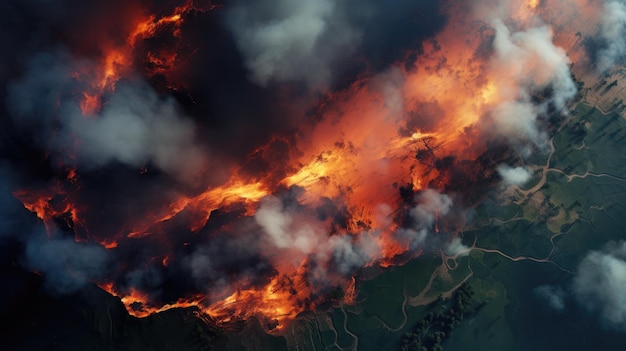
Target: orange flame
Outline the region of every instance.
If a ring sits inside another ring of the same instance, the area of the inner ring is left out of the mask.
[[[305,295],[301,289],[297,291],[294,287],[287,288],[282,280],[275,276],[265,287],[258,289],[250,289],[237,291],[231,295],[203,309],[203,311],[219,323],[224,324],[238,320],[246,320],[253,316],[261,317],[266,320],[271,321],[270,330],[279,331],[285,327],[285,322],[292,320],[296,317],[298,313],[304,311],[304,306],[299,305],[298,300],[299,295]]]
[[[235,172],[224,184],[206,189],[198,194],[180,196],[154,213],[149,213],[136,223],[130,223],[125,240],[150,236],[159,224],[172,220],[183,212],[189,215],[188,226],[194,233],[203,228],[214,210],[237,203],[244,205],[247,216],[254,215],[262,198],[275,193],[278,188],[297,186],[306,190],[298,200],[305,205],[317,205],[325,199],[340,198],[350,214],[349,223],[338,235],[357,237],[371,230],[379,235],[374,239],[381,251],[368,265],[389,266],[396,263],[393,259],[410,252],[410,245],[394,236],[399,226],[391,221],[392,211],[381,214],[381,206],[390,206],[398,203],[398,184],[412,184],[417,191],[429,187],[442,188],[450,181],[436,172],[430,158],[450,156],[471,161],[486,148],[483,141],[473,137],[474,129],[488,111],[508,97],[510,88],[498,73],[485,68],[489,63],[476,55],[480,45],[494,34],[494,30],[462,18],[452,18],[448,27],[435,37],[437,44],[427,42],[419,58],[394,66],[385,74],[361,80],[343,91],[330,94],[319,111],[320,122],[305,126],[307,134],[298,140],[299,156],[279,161],[288,164],[290,172],[276,184],[263,179],[248,182]],[[284,264],[285,257],[273,257],[278,271],[265,285],[251,287],[242,283],[223,296],[191,296],[163,306],[153,306],[149,296],[133,288],[125,292],[117,291],[114,283],[100,284],[103,289],[121,298],[131,314],[141,317],[170,308],[196,306],[221,324],[256,316],[270,322],[268,330],[280,331],[301,312],[314,307],[315,301],[310,301],[312,290],[304,276],[306,262]],[[155,35],[164,28],[169,28],[174,36],[179,37],[185,13],[193,8],[190,1],[167,16],[159,18],[152,15],[139,20],[124,46],[106,51],[89,90],[83,93],[81,108],[86,116],[101,109],[103,95],[110,91],[132,63],[133,49],[138,41]],[[54,206],[54,198],[67,192],[58,184],[43,192],[17,191],[15,196],[48,225],[55,217],[71,211],[75,223],[79,223],[76,207],[68,200]],[[538,0],[514,1],[514,18],[522,24],[537,16],[548,16],[550,8]],[[156,71],[174,66],[177,59],[175,51],[166,56],[148,51],[146,58]],[[343,302],[352,303],[357,293],[356,277],[340,281],[346,292]],[[101,241],[106,249],[116,249],[119,240]],[[436,213],[434,232],[442,230],[440,214]],[[160,260],[163,266],[170,264],[171,258],[166,256]],[[67,181],[76,182],[76,175],[73,170]],[[421,161],[416,158],[421,150],[425,156]],[[291,254],[285,249],[284,256]]]
[[[158,18],[154,15],[149,15],[137,19],[134,29],[127,37],[123,46],[105,48],[99,65],[92,74],[78,74],[78,80],[87,80],[93,83],[82,94],[82,100],[78,103],[84,116],[95,115],[102,107],[104,96],[113,92],[118,81],[127,75],[133,63],[136,45],[138,41],[153,37],[163,30],[169,30],[173,36],[179,38],[185,13],[192,11],[202,11],[194,6],[192,1],[188,1],[182,6],[176,7],[171,15]],[[152,66],[152,73],[162,73],[173,68],[176,62],[177,56],[176,51],[167,51],[156,53],[148,51],[144,61]],[[208,9],[212,9],[216,7],[211,5]]]

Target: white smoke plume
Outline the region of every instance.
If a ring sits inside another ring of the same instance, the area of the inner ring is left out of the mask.
[[[442,194],[433,189],[426,189],[417,196],[419,204],[411,211],[411,215],[416,219],[417,223],[424,226],[431,226],[435,221],[437,216],[441,215],[442,216],[447,214],[451,208],[453,203],[451,197],[446,194]]]
[[[73,67],[91,67],[91,62],[77,62],[65,52],[41,54],[32,60],[26,73],[10,85],[7,103],[13,118],[21,128],[35,132],[34,136],[41,145],[52,152],[65,152],[65,162],[90,169],[115,161],[135,167],[142,167],[150,163],[182,182],[197,181],[206,165],[206,152],[196,140],[195,127],[191,120],[184,118],[172,100],[160,98],[145,82],[131,80],[120,82],[97,116],[84,117],[78,105],[82,87],[80,82],[72,78]]]
[[[532,177],[532,172],[528,169],[520,166],[514,168],[505,164],[498,166],[497,170],[499,174],[502,178],[505,185],[517,185],[519,186],[524,184]]]
[[[327,235],[321,226],[308,218],[296,219],[297,213],[292,212],[281,203],[279,198],[269,197],[264,199],[260,207],[255,214],[255,219],[267,235],[270,242],[278,249],[292,248],[296,249],[305,255],[313,252],[320,243]]]
[[[582,261],[573,282],[574,295],[580,304],[589,311],[598,315],[601,320],[609,326],[619,329],[626,330],[626,275],[626,241],[610,242],[602,251],[591,251]]]
[[[606,46],[599,50],[597,54],[597,67],[600,72],[604,72],[612,67],[616,64],[622,62],[626,55],[626,5],[623,0],[605,1],[600,30],[600,37]]]
[[[243,55],[246,65],[251,72],[251,79],[262,86],[272,81],[303,81],[314,87],[324,86],[330,82],[333,64],[353,51],[360,38],[359,33],[349,25],[338,3],[332,0],[312,1],[267,0],[253,2],[241,1],[229,8],[227,15],[227,24],[233,33],[239,48]]]
[[[326,251],[332,253],[333,262],[341,274],[352,274],[365,265],[381,258],[381,248],[378,243],[376,233],[363,233],[355,237],[349,236],[331,236],[327,243]]]
[[[62,132],[63,138],[58,141],[63,145],[70,145],[73,141],[77,143],[77,157],[79,162],[88,167],[98,167],[115,160],[132,166],[140,166],[151,162],[163,171],[184,181],[192,182],[201,176],[200,170],[204,169],[206,155],[195,143],[195,126],[190,120],[182,118],[173,101],[160,99],[147,87],[141,84],[133,86],[120,86],[96,118],[85,118],[76,110],[62,114],[63,127]]]
[[[565,51],[553,43],[553,37],[551,29],[544,25],[533,27],[513,33],[501,19],[494,19],[493,24],[495,35],[494,44],[495,55],[491,61],[492,69],[498,79],[497,85],[504,101],[494,108],[491,115],[495,123],[497,131],[502,134],[520,140],[528,140],[539,146],[544,146],[547,140],[546,133],[537,127],[537,119],[540,114],[546,113],[549,104],[553,105],[557,112],[564,113],[566,102],[576,94],[576,86],[571,77],[569,66],[570,62]],[[532,100],[532,93],[544,91],[550,89],[550,94],[545,101],[537,103]]]
[[[355,236],[342,233],[330,235],[322,222],[308,211],[287,204],[280,198],[269,196],[262,200],[259,208],[253,217],[262,230],[262,235],[258,238],[260,250],[264,257],[271,257],[273,265],[279,269],[285,265],[297,268],[303,261],[309,260],[313,265],[312,275],[318,280],[331,279],[338,276],[348,276],[368,264],[374,263],[382,258],[381,233],[376,231],[364,231]],[[448,195],[440,193],[432,189],[426,189],[416,196],[417,205],[408,214],[413,218],[415,225],[410,228],[401,228],[396,231],[395,238],[408,245],[413,250],[420,250],[427,240],[438,217],[448,214],[452,206],[452,200]],[[465,247],[459,242],[453,241],[457,250]],[[199,257],[198,260],[211,264],[211,259]],[[384,216],[386,207],[382,206],[380,215]]]
[[[444,251],[446,255],[451,256],[465,256],[469,255],[470,252],[470,248],[462,243],[462,239],[459,237],[454,237],[453,239],[444,246]]]
[[[452,208],[453,202],[450,196],[429,188],[418,193],[415,198],[418,204],[410,210],[409,214],[413,220],[413,225],[410,227],[398,229],[395,235],[402,242],[407,242],[412,251],[416,251],[423,248],[433,231],[433,227],[437,225],[436,221],[440,218],[448,214]],[[435,245],[441,245],[439,242]]]
[[[288,257],[293,260],[290,264],[298,265],[311,254],[320,268],[325,268],[332,263],[339,269],[342,274],[347,274],[364,265],[368,262],[372,262],[380,257],[380,248],[377,243],[375,234],[365,233],[354,237],[342,234],[336,235],[329,235],[321,222],[316,218],[284,205],[282,201],[278,198],[272,196],[264,198],[254,217],[263,230],[267,244],[262,246],[265,255],[272,257],[288,252]],[[317,271],[317,275],[325,274],[325,272]]]

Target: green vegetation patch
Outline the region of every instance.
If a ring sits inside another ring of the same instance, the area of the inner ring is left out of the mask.
[[[462,324],[464,319],[475,311],[475,305],[473,297],[474,293],[469,284],[462,284],[455,292],[450,300],[439,300],[434,303],[438,305],[435,310],[428,313],[425,318],[418,322],[412,332],[406,332],[402,340],[401,351],[410,351],[443,350],[442,342],[448,337],[452,331]]]

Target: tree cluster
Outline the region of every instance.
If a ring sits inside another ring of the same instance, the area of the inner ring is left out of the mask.
[[[473,297],[474,293],[471,288],[467,283],[463,283],[455,292],[449,301],[438,300],[440,305],[440,312],[431,311],[421,320],[417,324],[413,332],[408,332],[403,336],[401,351],[439,351],[443,350],[442,342],[446,339],[455,328],[461,325],[465,317],[474,313],[474,301]]]

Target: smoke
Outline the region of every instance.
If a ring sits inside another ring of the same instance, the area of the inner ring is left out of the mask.
[[[238,1],[229,8],[226,16],[228,25],[235,37],[237,44],[245,59],[246,65],[251,72],[251,79],[264,86],[273,81],[303,81],[314,87],[322,87],[330,83],[333,75],[333,67],[341,59],[351,54],[360,39],[360,33],[348,23],[340,3],[331,0],[311,1],[268,0],[255,2]]]
[[[267,279],[277,276],[299,277],[315,283],[309,288],[316,293],[336,284],[342,284],[361,267],[380,258],[382,249],[379,245],[379,233],[369,232],[352,235],[342,232],[331,235],[328,224],[315,215],[316,211],[308,206],[299,203],[293,194],[288,193],[280,196],[268,196],[262,199],[253,217],[239,221],[233,231],[220,234],[213,234],[210,240],[197,247],[192,253],[186,255],[182,260],[183,267],[194,280],[198,288],[215,296],[266,283]]]
[[[626,296],[624,292],[626,288],[626,241],[608,243],[601,251],[591,251],[581,262],[573,282],[573,292],[578,302],[587,310],[597,315],[606,325],[619,329],[626,329]]]
[[[109,255],[101,245],[75,242],[73,238],[69,238],[56,235],[49,237],[45,235],[45,227],[39,222],[34,222],[15,198],[11,192],[16,183],[16,177],[5,163],[0,162],[0,205],[2,209],[0,213],[0,248],[9,247],[15,242],[24,248],[23,252],[12,252],[4,258],[18,261],[24,268],[37,272],[43,276],[44,286],[51,294],[66,294],[76,292],[87,284],[95,281],[105,276]]]
[[[219,235],[213,235],[210,241],[196,246],[191,253],[185,253],[181,263],[186,277],[190,277],[197,288],[204,293],[211,292],[214,296],[226,290],[233,291],[239,288],[245,288],[245,284],[255,284],[276,272],[267,260],[269,257],[261,257],[260,238],[260,230],[248,223],[241,226],[237,232],[226,232]]]
[[[561,311],[565,309],[565,304],[566,292],[559,286],[544,285],[538,287],[534,289],[534,293],[540,298],[546,302],[551,308],[557,311]]]
[[[465,256],[469,255],[470,251],[470,248],[462,243],[462,239],[459,237],[454,237],[450,242],[445,245],[444,250],[445,254],[449,256]]]
[[[342,285],[360,269],[383,259],[388,240],[378,228],[351,234],[341,230],[336,233],[330,233],[328,219],[322,219],[310,206],[299,203],[293,194],[288,193],[281,196],[268,196],[262,199],[251,221],[241,221],[235,232],[215,236],[182,259],[184,268],[195,281],[198,289],[212,291],[214,295],[224,291],[232,292],[262,283],[269,277],[284,275],[292,277],[299,276],[312,283],[310,289],[315,293],[337,284]],[[428,188],[416,196],[417,205],[408,213],[413,222],[409,227],[396,229],[392,240],[397,240],[399,245],[409,245],[412,255],[421,251],[427,242],[437,218],[449,214],[453,203],[449,196]],[[467,248],[458,240],[453,240],[445,246],[455,254]],[[390,221],[388,210],[382,204],[380,215],[385,217],[384,221]],[[431,240],[433,245],[438,246],[437,240]]]
[[[443,216],[447,214],[452,206],[452,200],[450,196],[446,194],[441,194],[433,189],[426,189],[416,196],[419,203],[415,208],[411,210],[411,215],[420,225],[431,226],[439,215]]]
[[[517,185],[519,186],[524,184],[530,179],[532,175],[531,171],[523,167],[517,167],[513,168],[507,165],[501,165],[496,169],[502,178],[505,185]]]
[[[84,118],[77,109],[61,116],[64,127],[61,131],[64,137],[59,140],[60,146],[65,146],[74,141],[77,145],[77,160],[80,164],[90,168],[96,168],[113,161],[117,161],[127,165],[137,167],[151,163],[160,169],[180,180],[190,182],[199,181],[205,166],[208,155],[196,144],[196,128],[190,120],[182,118],[173,101],[160,99],[147,87],[141,84],[126,86],[120,84],[100,115],[95,118]]]
[[[297,250],[306,255],[310,253],[320,244],[320,240],[322,240],[328,236],[323,229],[313,222],[304,220],[299,221],[293,216],[297,214],[286,209],[281,201],[274,197],[268,197],[262,201],[260,207],[255,214],[255,219],[267,235],[270,243],[278,249],[292,248]]]
[[[372,262],[378,261],[381,257],[381,248],[378,242],[378,235],[375,233],[364,232],[355,237],[345,236],[332,236],[328,242],[327,246],[332,255],[332,261],[335,265],[340,273],[347,275],[353,274],[361,268]]]
[[[598,70],[602,72],[606,71],[615,65],[621,63],[626,54],[626,5],[622,0],[616,1],[608,1],[604,2],[604,9],[601,20],[599,37],[602,42],[603,46],[597,53],[596,61]]]
[[[384,117],[392,121],[394,121],[402,117],[403,117],[405,103],[402,89],[406,83],[406,80],[400,69],[393,67],[386,71],[378,74],[372,79],[371,88],[379,94],[380,94],[384,103],[384,107],[389,111],[389,115]]]
[[[131,79],[118,83],[100,112],[94,116],[83,117],[76,97],[85,86],[72,75],[78,67],[93,68],[93,63],[86,61],[77,61],[64,51],[44,53],[32,59],[25,74],[18,80],[9,85],[6,103],[16,124],[25,132],[33,131],[40,146],[53,151],[68,164],[74,164],[81,169],[91,170],[116,161],[136,168],[153,165],[182,182],[198,182],[207,164],[207,154],[196,140],[196,127],[190,119],[184,118],[171,98],[161,98],[146,84],[140,80]]]
[[[364,232],[353,236],[342,233],[331,236],[325,224],[316,217],[308,216],[306,208],[290,206],[285,200],[271,196],[263,199],[254,217],[256,222],[260,225],[265,236],[263,241],[270,244],[260,246],[264,257],[276,257],[275,261],[283,262],[287,256],[290,264],[296,267],[306,260],[312,260],[313,266],[318,268],[313,273],[319,281],[332,275],[337,271],[343,276],[348,276],[367,263],[373,262],[382,257],[381,248],[378,243],[378,234],[373,232]]]
[[[7,162],[0,161],[0,217],[0,248],[4,249],[5,244],[9,249],[15,243],[24,248],[24,252],[2,252],[8,256],[4,259],[16,260],[25,268],[40,273],[44,278],[44,284],[47,290],[54,294],[65,294],[77,291],[86,284],[104,276],[108,259],[107,251],[99,245],[80,243],[76,242],[71,238],[57,236],[47,237],[44,233],[46,228],[39,222],[33,222],[33,215],[24,211],[23,207],[15,198],[12,193],[12,189],[16,186],[18,179]]]
[[[410,224],[403,226],[396,231],[395,235],[399,242],[407,245],[412,252],[416,252],[424,248],[429,238],[429,235],[433,233],[433,228],[437,226],[437,221],[445,216],[451,211],[453,203],[452,199],[449,195],[441,193],[433,189],[426,189],[414,195],[417,205],[409,210]]]
[[[271,82],[292,82],[303,83],[310,88],[323,91],[344,79],[354,79],[354,74],[359,74],[365,69],[372,69],[374,73],[386,69],[408,50],[412,50],[420,46],[422,41],[441,29],[447,17],[440,13],[440,2],[416,2],[408,0],[394,0],[384,3],[376,1],[362,1],[310,0],[295,2],[284,0],[269,0],[250,2],[236,0],[228,5],[225,15],[225,23],[232,34],[243,59],[251,80],[267,88]],[[416,14],[427,16],[429,21],[416,21]]]
[[[596,317],[608,329],[626,330],[626,297],[623,293],[626,289],[626,241],[617,242],[611,241],[601,249],[588,252],[581,261],[570,285],[567,290],[557,285],[543,285],[534,289],[534,293],[555,311],[562,311],[566,309],[566,300],[571,299],[578,303],[582,308]]]
[[[491,62],[502,102],[495,107],[491,114],[498,132],[515,140],[529,141],[543,148],[547,141],[547,133],[539,128],[537,120],[540,115],[545,115],[551,106],[560,114],[565,113],[565,105],[576,93],[576,87],[571,77],[569,69],[570,60],[564,50],[553,43],[552,30],[547,26],[543,25],[512,33],[501,19],[494,19],[495,36],[493,44],[495,55]],[[539,101],[532,98],[539,94]]]
[[[92,282],[104,276],[108,256],[105,249],[99,245],[79,243],[70,238],[65,239],[61,238],[48,240],[34,238],[27,243],[25,255],[26,265],[29,269],[39,272],[44,275],[44,285],[50,292],[58,294],[65,294],[77,291],[89,282]]]
[[[626,329],[626,297],[623,293],[626,289],[626,242],[622,240],[617,242],[613,241],[606,244],[602,249],[588,252],[581,261],[571,283],[567,289],[557,285],[543,285],[534,289],[534,293],[550,307],[556,311],[564,311],[566,307],[566,301],[571,299],[579,304],[585,311],[590,313],[601,322],[603,327],[622,331]]]

